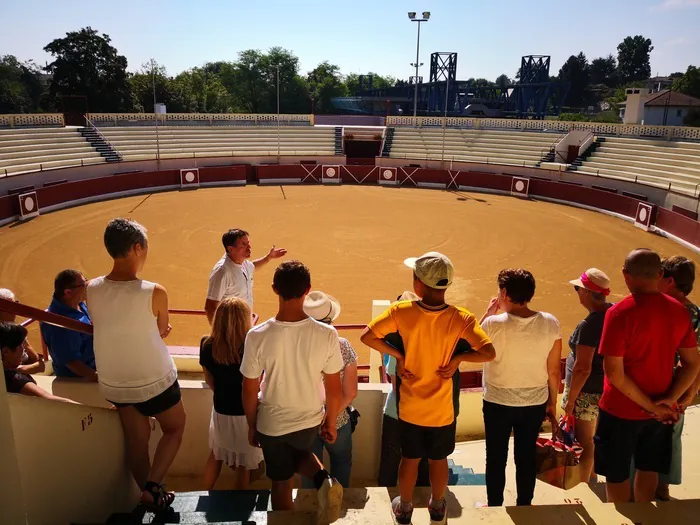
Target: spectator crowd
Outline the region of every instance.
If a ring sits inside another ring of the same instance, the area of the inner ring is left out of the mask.
[[[401,525],[411,524],[414,486],[430,485],[429,514],[433,525],[447,520],[448,456],[454,452],[459,401],[459,364],[483,364],[483,416],[485,432],[487,506],[503,506],[509,443],[513,436],[518,505],[531,505],[535,493],[537,440],[544,420],[556,427],[558,412],[568,418],[583,449],[579,465],[583,481],[595,483],[598,475],[605,476],[608,502],[668,500],[670,485],[680,485],[684,412],[700,390],[700,309],[689,300],[695,277],[695,263],[679,255],[664,259],[649,249],[635,249],[625,258],[621,275],[629,294],[613,305],[609,300],[612,278],[594,267],[569,281],[585,315],[568,339],[564,396],[558,407],[563,335],[555,315],[530,308],[536,289],[535,277],[527,269],[503,269],[496,278],[497,292],[480,319],[463,307],[446,303],[445,293],[454,280],[455,268],[448,257],[435,251],[404,261],[412,273],[412,287],[362,331],[361,342],[380,353],[391,389],[385,403],[378,485],[398,486],[399,494],[391,503],[395,521]],[[320,522],[333,522],[339,515],[344,487],[350,486],[354,431],[360,415],[351,404],[357,395],[357,353],[332,325],[342,310],[338,299],[313,289],[310,270],[300,261],[284,261],[273,271],[273,289],[278,298],[278,314],[259,324],[253,312],[254,272],[288,252],[273,246],[264,257],[250,261],[252,249],[248,232],[236,228],[222,235],[224,254],[211,271],[204,309],[212,329],[200,341],[200,363],[214,399],[209,429],[210,454],[204,469],[205,489],[213,490],[224,464],[234,471],[236,487],[244,490],[264,460],[267,477],[272,481],[272,505],[275,510],[293,509],[292,491],[295,475],[301,475],[303,487],[317,489]],[[49,353],[55,376],[98,382],[101,393],[118,411],[124,431],[129,469],[142,492],[139,505],[157,512],[167,511],[176,497],[162,483],[181,445],[186,418],[175,366],[164,341],[170,332],[167,291],[161,285],[139,278],[149,252],[146,228],[131,219],[113,219],[104,230],[104,245],[113,262],[108,274],[89,280],[76,269],[58,273],[48,311],[93,326],[93,336],[49,323],[41,323],[42,352],[35,351],[27,341],[27,330],[9,313],[0,310],[0,345],[7,392],[69,402],[40,388],[31,375],[45,372],[44,354]],[[149,452],[150,418],[156,418],[163,432],[152,459]],[[0,299],[18,301],[9,289],[0,289]],[[330,457],[330,472],[323,465],[324,449]]]

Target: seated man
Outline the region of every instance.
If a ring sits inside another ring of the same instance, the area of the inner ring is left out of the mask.
[[[5,384],[7,392],[71,403],[76,403],[71,400],[53,395],[38,386],[32,377],[18,370],[22,359],[27,334],[27,330],[23,326],[10,322],[0,322],[0,353],[2,360]]]
[[[41,332],[52,359],[55,376],[61,377],[80,377],[90,381],[97,382],[97,377],[92,336],[72,330],[41,322]],[[48,311],[60,315],[71,318],[84,323],[91,324],[91,320],[85,302],[87,280],[79,271],[70,269],[60,272],[56,277],[54,283],[54,296]]]
[[[34,351],[29,342],[25,339],[23,346],[23,353],[20,365],[17,370],[25,374],[39,374],[45,372],[44,356]],[[4,288],[0,288],[0,298],[14,302],[18,302],[14,293],[10,289]],[[10,312],[0,311],[0,322],[10,322],[14,323],[16,320],[16,315]]]

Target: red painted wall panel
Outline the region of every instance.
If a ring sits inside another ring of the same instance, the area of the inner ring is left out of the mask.
[[[461,171],[456,175],[455,182],[459,185],[490,189],[510,192],[511,188],[512,177],[511,176],[480,172],[473,172]]]
[[[257,168],[258,177],[261,182],[263,182],[267,179],[304,179],[307,175],[307,171],[300,165],[259,165]],[[320,180],[321,172],[321,167],[319,166],[314,173],[315,177]],[[311,170],[316,166],[309,166],[308,169]]]
[[[581,204],[614,212],[632,218],[636,216],[637,205],[639,201],[630,197],[623,196],[600,190],[558,182],[543,181],[536,179],[530,179],[529,190],[530,195],[547,197]]]
[[[659,228],[684,240],[696,246],[700,246],[700,223],[697,221],[680,214],[664,208],[657,208],[656,224]]]
[[[377,168],[373,165],[349,165],[347,166],[342,166],[340,170],[341,172],[341,180],[343,183],[354,184],[358,184],[358,180],[362,184],[377,184],[379,173],[379,168]]]
[[[246,180],[248,175],[252,171],[250,165],[235,165],[237,166],[199,167],[200,183]]]

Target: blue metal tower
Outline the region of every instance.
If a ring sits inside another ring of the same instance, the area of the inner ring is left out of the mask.
[[[427,109],[428,113],[445,113],[446,94],[448,99],[447,104],[448,111],[453,111],[458,97],[458,93],[456,76],[457,64],[457,52],[435,52],[431,54],[430,69],[430,74],[428,88],[428,105]],[[444,92],[448,89],[447,93]]]

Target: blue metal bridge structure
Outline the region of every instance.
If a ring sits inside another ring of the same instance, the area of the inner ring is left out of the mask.
[[[551,81],[549,76],[550,56],[542,55],[528,55],[522,57],[518,81],[511,85],[475,85],[456,79],[457,63],[457,52],[436,52],[431,54],[429,82],[424,83],[421,76],[406,82],[400,81],[396,86],[378,89],[372,87],[372,75],[360,77],[360,88],[354,96],[332,98],[333,105],[343,113],[359,115],[413,115],[415,88],[414,81],[418,82],[417,99],[417,116],[473,116],[542,119],[546,116],[560,115],[562,105],[568,93],[569,84]]]

